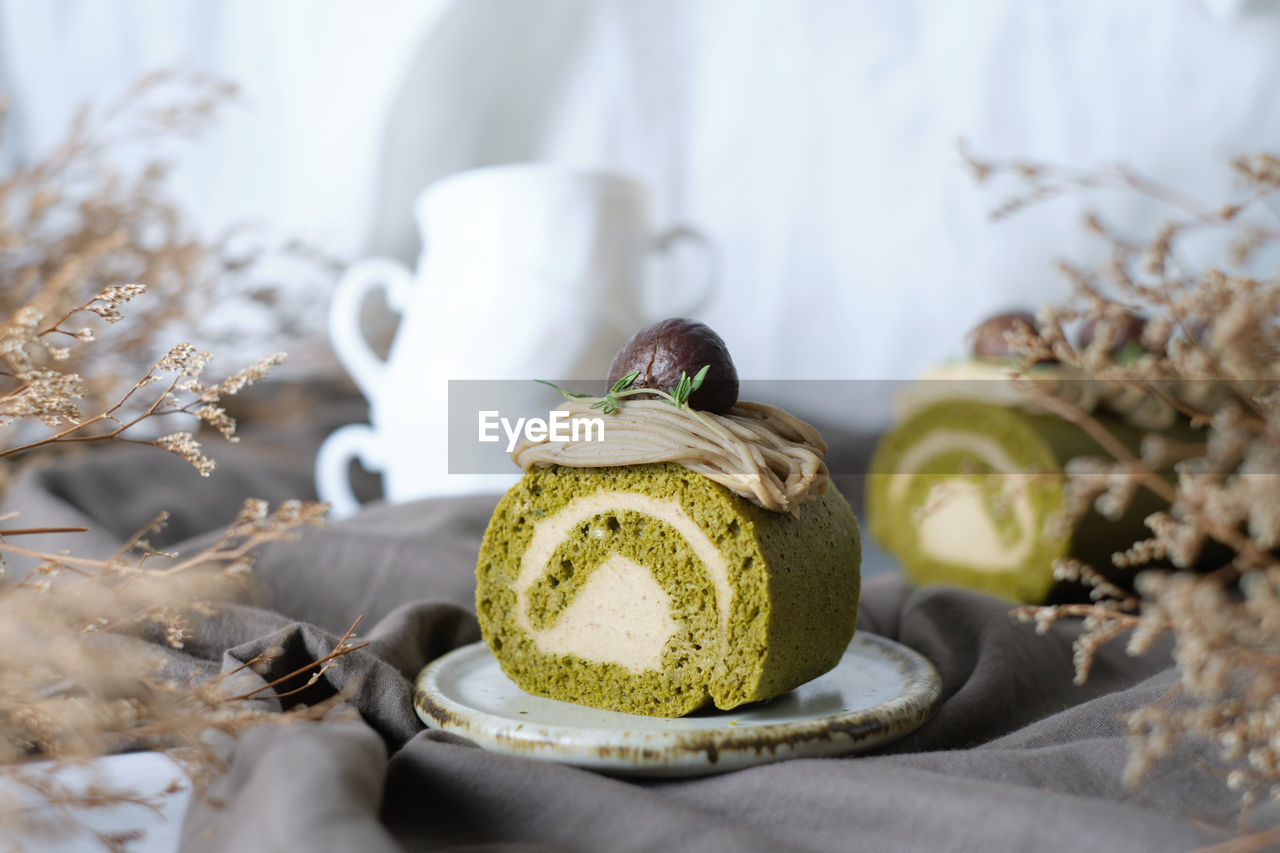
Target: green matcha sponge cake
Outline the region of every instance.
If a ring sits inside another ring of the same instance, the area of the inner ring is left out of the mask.
[[[861,547],[858,524],[848,504],[830,483],[822,438],[813,427],[776,407],[738,400],[738,376],[721,338],[702,323],[674,317],[641,330],[620,350],[610,366],[606,396],[598,397],[556,389],[568,400],[558,411],[571,419],[600,417],[600,441],[524,440],[511,454],[526,475],[499,502],[483,539],[477,566],[476,607],[484,638],[507,676],[529,693],[612,710],[658,716],[682,716],[711,703],[722,710],[777,696],[828,671],[840,661],[856,629]]]
[[[1152,498],[1140,493],[1121,519],[1104,519],[1093,510],[1074,525],[1066,523],[1065,463],[1076,456],[1105,456],[1105,452],[1077,427],[1060,418],[1014,406],[958,398],[933,402],[913,411],[883,436],[873,455],[865,492],[870,535],[899,558],[905,573],[917,584],[944,583],[972,588],[1013,600],[1039,603],[1069,590],[1058,590],[1052,563],[1059,557],[1073,556],[1102,569],[1111,564],[1110,555],[1143,536],[1142,519],[1156,508]],[[1107,421],[1110,433],[1132,448],[1137,446],[1138,432],[1119,423]],[[1051,523],[1057,514],[1063,523]]]
[[[854,634],[859,590],[860,543],[858,525],[849,505],[833,487],[792,514],[768,511],[702,475],[675,463],[593,468],[544,467],[531,470],[499,503],[485,534],[477,566],[477,610],[484,637],[507,676],[529,693],[619,711],[660,716],[682,716],[711,701],[721,710],[777,696],[829,670],[838,662]]]
[[[1083,561],[1121,587],[1131,586],[1137,572],[1148,566],[1115,567],[1112,556],[1149,535],[1143,519],[1165,506],[1151,491],[1139,487],[1123,513],[1100,514],[1096,500],[1087,507],[1069,506],[1066,469],[1074,458],[1112,456],[1082,429],[1037,403],[1037,398],[1054,398],[1092,416],[1095,423],[1136,456],[1143,435],[1154,431],[1184,445],[1204,440],[1169,400],[1182,399],[1205,411],[1214,382],[1169,383],[1159,395],[1126,384],[1088,380],[1077,370],[1051,360],[1027,366],[1017,341],[1035,332],[1038,320],[1027,312],[994,314],[971,332],[972,357],[929,372],[924,379],[897,395],[897,423],[882,437],[873,456],[865,489],[869,534],[898,557],[906,574],[917,584],[942,583],[967,587],[1028,603],[1076,600],[1088,596],[1089,588],[1054,576],[1054,562],[1067,556]],[[1140,347],[1144,320],[1131,314],[1107,341],[1117,359]],[[1077,348],[1096,345],[1094,328],[1082,328]],[[1033,396],[1031,383],[1043,383]]]

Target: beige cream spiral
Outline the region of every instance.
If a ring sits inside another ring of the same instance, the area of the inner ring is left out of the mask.
[[[607,416],[590,408],[590,401],[570,400],[558,408],[572,419],[600,417],[605,424],[603,441],[522,441],[511,454],[514,461],[524,471],[543,466],[602,467],[674,462],[705,476],[766,509],[778,512],[791,512],[825,494],[830,475],[823,458],[827,448],[816,428],[780,409],[759,403],[739,401],[725,416],[676,407],[662,400],[627,400]]]

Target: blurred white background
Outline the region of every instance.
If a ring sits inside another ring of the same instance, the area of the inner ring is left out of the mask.
[[[206,139],[185,154],[176,177],[176,192],[210,234],[231,221],[254,221],[276,234],[306,237],[349,259],[380,252],[412,262],[420,248],[409,206],[421,187],[460,168],[538,159],[629,172],[652,185],[660,221],[695,222],[713,237],[724,255],[724,287],[701,317],[726,337],[742,375],[752,378],[906,377],[959,350],[964,331],[989,312],[1010,305],[1033,305],[1065,293],[1049,262],[1085,251],[1077,202],[1060,203],[995,226],[984,215],[995,200],[976,189],[956,152],[956,139],[966,136],[978,152],[1085,165],[1122,160],[1187,189],[1215,192],[1227,182],[1226,157],[1280,142],[1280,6],[1269,0],[952,0],[743,2],[738,0],[182,0],[5,0],[0,5],[3,86],[10,94],[15,123],[5,141],[7,157],[20,159],[53,144],[78,102],[117,93],[142,72],[175,63],[225,74],[243,84],[244,97]],[[1139,226],[1158,211],[1126,199],[1112,214]]]
[[[702,316],[727,340],[742,376],[751,379],[904,378],[961,351],[964,332],[992,311],[1062,297],[1067,287],[1049,269],[1052,259],[1089,251],[1077,227],[1082,205],[1068,200],[995,226],[985,216],[994,199],[975,188],[956,151],[958,137],[992,156],[1036,158],[1083,166],[1122,160],[1189,190],[1215,195],[1229,182],[1225,159],[1258,148],[1280,149],[1280,4],[1274,0],[215,0],[0,0],[0,87],[11,108],[0,160],[10,164],[40,155],[59,139],[78,104],[112,98],[144,72],[177,64],[238,80],[244,95],[209,135],[182,153],[173,189],[208,238],[232,223],[253,222],[270,235],[301,237],[349,260],[381,253],[412,263],[421,249],[410,206],[421,188],[456,170],[504,162],[541,161],[630,172],[652,186],[659,223],[694,222],[719,244],[724,285]],[[1113,217],[1135,228],[1152,225],[1157,208],[1122,197],[1108,206]],[[166,849],[174,833],[154,832],[147,849]],[[841,417],[878,421],[888,408]]]

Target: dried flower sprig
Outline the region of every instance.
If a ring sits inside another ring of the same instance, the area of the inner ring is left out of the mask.
[[[352,641],[355,625],[335,646],[333,653],[279,680],[244,691],[231,685],[232,672],[193,681],[176,681],[163,676],[167,661],[150,642],[121,642],[120,635],[158,636],[173,649],[181,649],[193,630],[189,620],[212,612],[217,603],[244,593],[255,552],[267,543],[293,540],[303,530],[321,525],[327,508],[322,504],[288,500],[272,511],[263,501],[249,500],[215,542],[184,556],[159,552],[146,541],[165,523],[163,516],[134,535],[111,557],[91,559],[41,551],[0,540],[0,551],[37,559],[38,567],[19,582],[0,588],[0,641],[13,651],[31,649],[32,655],[10,654],[0,669],[0,767],[31,756],[57,760],[80,760],[127,746],[195,750],[195,758],[183,759],[194,767],[214,758],[200,732],[208,728],[231,732],[246,725],[271,721],[275,718],[239,704],[306,671],[326,672],[336,658],[362,647]]]
[[[284,358],[283,352],[270,355],[217,384],[207,384],[200,379],[212,354],[197,351],[190,343],[175,346],[126,391],[120,399],[102,411],[85,419],[77,406],[83,395],[84,382],[78,374],[34,367],[31,349],[48,346],[45,339],[62,329],[63,324],[78,311],[91,311],[113,323],[119,321],[121,305],[146,290],[141,285],[109,286],[80,307],[64,314],[56,323],[40,331],[41,315],[30,311],[0,331],[0,359],[8,369],[2,373],[12,386],[0,393],[0,426],[21,419],[37,419],[49,427],[67,425],[53,434],[0,449],[0,459],[52,444],[112,440],[149,444],[173,452],[190,462],[205,477],[217,467],[189,432],[178,432],[151,439],[137,439],[125,434],[144,421],[169,415],[188,415],[214,429],[229,441],[236,441],[235,422],[220,405],[221,397],[233,395],[254,382],[263,380]],[[160,373],[172,374],[167,384],[144,405],[134,405],[145,388],[161,382]]]
[[[329,653],[282,676],[246,687],[241,680],[247,670],[262,672],[279,652],[268,651],[231,670],[195,678],[166,677],[168,662],[152,643],[122,639],[122,635],[157,636],[174,649],[181,649],[192,628],[189,620],[213,613],[218,602],[245,592],[254,552],[268,542],[290,541],[305,529],[322,524],[326,506],[290,500],[271,511],[263,501],[249,500],[215,543],[183,556],[158,552],[145,541],[163,525],[163,516],[137,533],[111,557],[97,561],[19,547],[3,540],[0,550],[39,559],[38,568],[19,583],[0,588],[0,640],[10,652],[0,670],[0,777],[12,784],[0,787],[0,827],[29,834],[64,829],[72,811],[136,802],[136,792],[115,788],[70,786],[59,781],[58,772],[70,763],[126,748],[161,749],[175,759],[199,789],[224,768],[224,756],[207,737],[209,730],[234,735],[254,726],[320,719],[345,699],[339,694],[321,703],[278,710],[255,700],[282,700],[319,681],[339,659],[366,646],[355,639],[358,618]],[[24,787],[42,795],[38,809],[14,792]],[[33,770],[27,758],[49,759],[42,770]]]
[[[235,84],[212,75],[174,70],[147,74],[111,103],[99,108],[87,105],[77,112],[65,138],[46,154],[30,159],[0,182],[0,254],[0,316],[17,317],[22,309],[53,316],[60,306],[81,305],[86,298],[121,282],[146,281],[151,293],[134,312],[134,323],[113,332],[113,346],[82,362],[76,354],[64,354],[66,370],[86,376],[89,397],[110,393],[117,376],[134,374],[151,358],[160,336],[184,318],[203,315],[213,297],[210,280],[217,272],[216,256],[197,239],[187,217],[165,190],[172,165],[155,152],[154,144],[202,134],[237,95]],[[89,310],[111,323],[120,318],[109,301],[76,309]],[[134,171],[118,165],[125,153],[145,163]],[[71,333],[93,335],[89,327]]]
[[[174,338],[198,338],[204,348],[224,349],[243,345],[243,335],[229,329],[220,332],[206,321],[225,306],[235,305],[240,312],[258,312],[259,338],[288,341],[314,329],[322,304],[280,278],[283,273],[324,287],[343,267],[330,253],[295,239],[277,245],[246,225],[234,225],[217,235],[203,235],[169,190],[177,141],[200,138],[238,97],[238,87],[229,80],[206,73],[174,69],[148,73],[114,100],[101,106],[87,105],[77,112],[64,139],[45,154],[34,153],[0,183],[0,318],[17,319],[25,310],[53,318],[72,305],[86,322],[68,326],[60,320],[36,366],[55,358],[62,372],[81,376],[80,392],[87,408],[103,410],[161,356]],[[91,302],[95,294],[110,293],[123,282],[146,282],[147,296],[132,303],[130,324],[116,324],[121,314],[109,301]],[[94,350],[59,350],[75,340],[86,342],[95,337],[107,338]],[[0,126],[7,116],[0,103]]]
[[[1074,290],[1070,302],[1040,310],[1037,329],[1021,329],[1013,343],[1028,364],[1050,357],[1078,369],[1086,377],[1121,386],[1167,406],[1198,439],[1189,442],[1153,431],[1135,453],[1109,433],[1103,424],[1068,400],[1042,400],[1054,412],[1084,429],[1111,457],[1074,460],[1067,468],[1068,503],[1078,520],[1091,506],[1110,518],[1124,512],[1140,489],[1154,493],[1168,506],[1145,519],[1151,535],[1112,556],[1114,566],[1130,570],[1158,562],[1174,568],[1140,573],[1133,593],[1110,582],[1108,570],[1060,560],[1055,570],[1089,588],[1094,603],[1018,609],[1014,615],[1043,631],[1058,618],[1080,618],[1083,626],[1075,647],[1076,680],[1084,681],[1102,645],[1127,634],[1127,651],[1142,655],[1162,636],[1171,634],[1178,679],[1165,698],[1128,716],[1132,746],[1124,779],[1134,785],[1179,742],[1199,742],[1217,754],[1227,786],[1242,793],[1242,830],[1249,806],[1264,798],[1280,805],[1280,477],[1280,276],[1262,266],[1280,246],[1275,210],[1280,186],[1280,157],[1263,151],[1230,162],[1243,190],[1223,205],[1203,202],[1122,166],[1089,173],[1040,163],[988,161],[963,152],[979,181],[1006,179],[1015,183],[1015,193],[992,212],[997,220],[1042,201],[1082,190],[1120,189],[1148,196],[1171,207],[1170,218],[1146,238],[1128,238],[1097,213],[1086,213],[1084,228],[1110,245],[1110,258],[1095,269],[1060,263]],[[1219,238],[1226,263],[1205,268],[1192,264],[1186,243],[1207,237]],[[1122,358],[1114,345],[1139,317],[1139,347]],[[1081,347],[1066,334],[1072,324],[1094,324],[1093,344]],[[1274,832],[1240,838],[1240,849],[1258,849]]]
[[[18,461],[96,442],[121,441],[151,445],[182,456],[207,476],[215,466],[193,434],[200,425],[236,442],[236,423],[223,407],[224,400],[265,377],[284,355],[271,355],[217,383],[203,379],[211,355],[185,343],[161,353],[154,346],[175,320],[200,314],[214,295],[220,269],[251,267],[252,257],[222,264],[215,249],[198,242],[162,189],[168,165],[154,160],[136,174],[118,171],[111,160],[121,146],[198,132],[234,91],[226,82],[200,74],[151,74],[105,110],[82,110],[64,144],[0,181],[0,413],[0,492],[4,491]],[[64,785],[57,771],[89,758],[124,749],[162,749],[179,761],[197,786],[222,768],[222,756],[206,737],[212,730],[234,735],[253,725],[318,718],[343,701],[342,697],[281,713],[269,695],[288,703],[298,680],[315,684],[342,657],[361,647],[350,629],[328,654],[268,683],[258,676],[279,652],[271,651],[226,674],[202,669],[176,678],[174,664],[221,602],[242,598],[251,582],[254,555],[263,544],[288,540],[323,521],[325,505],[289,500],[274,509],[250,499],[215,542],[190,554],[170,554],[150,544],[167,520],[163,514],[102,560],[30,545],[33,536],[84,529],[14,521],[18,512],[0,517],[0,641],[7,651],[0,663],[0,782],[0,830],[57,831],[80,810],[120,804],[155,805],[151,799],[107,785]],[[34,564],[16,580],[4,579],[4,555]],[[129,832],[98,836],[107,849],[120,849],[140,836]],[[166,432],[153,429],[174,416],[183,421]],[[43,801],[36,807],[19,794],[24,787]],[[30,762],[39,759],[51,770],[37,772]]]

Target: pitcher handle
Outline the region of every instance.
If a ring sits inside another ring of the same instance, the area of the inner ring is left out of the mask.
[[[349,463],[357,458],[363,466],[370,470],[380,470],[385,466],[380,454],[376,433],[368,424],[348,424],[331,433],[322,444],[316,458],[315,469],[316,488],[320,498],[331,505],[330,517],[336,520],[349,517],[357,512],[361,506],[351,486]]]
[[[720,257],[713,243],[699,230],[687,225],[677,225],[667,229],[655,236],[652,246],[652,250],[659,253],[664,253],[683,243],[690,243],[700,247],[706,259],[706,272],[701,286],[694,291],[694,296],[687,305],[664,311],[662,316],[689,316],[697,313],[707,305],[719,289],[720,279]]]
[[[388,306],[399,315],[406,310],[414,280],[414,274],[401,262],[387,258],[369,258],[350,266],[335,288],[330,305],[328,327],[331,344],[338,358],[366,398],[373,403],[381,386],[386,364],[371,348],[361,328],[360,315],[365,297],[377,287],[385,288]]]

